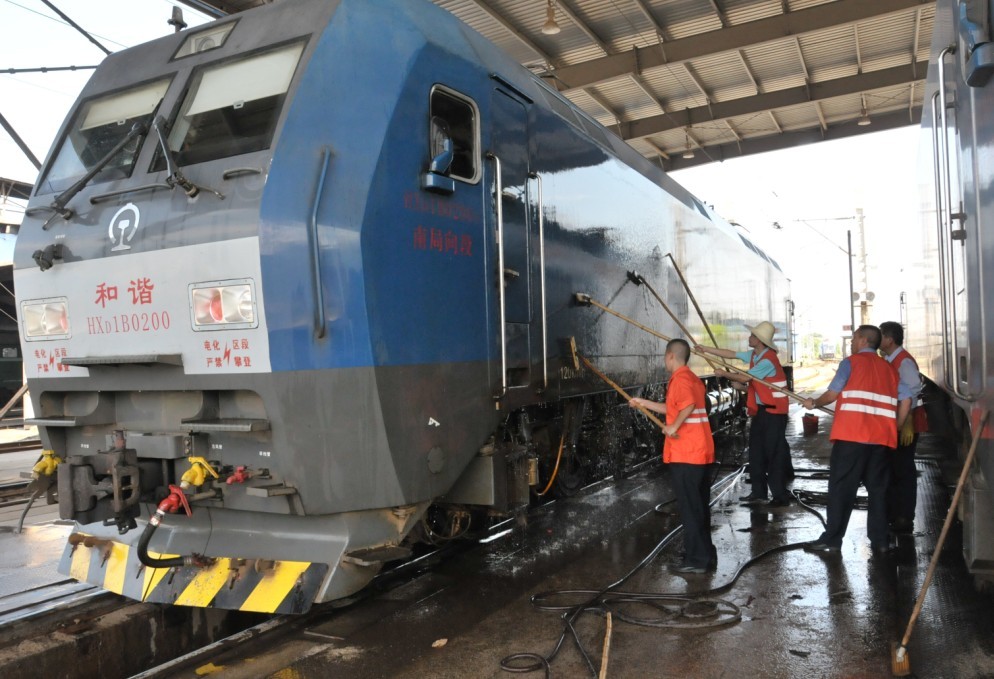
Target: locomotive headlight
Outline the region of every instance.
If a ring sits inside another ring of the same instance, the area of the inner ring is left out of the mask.
[[[234,281],[224,281],[192,284],[190,288],[191,314],[194,330],[217,330],[253,327],[257,327],[254,287],[251,280],[242,279]]]
[[[25,337],[28,341],[52,339],[61,339],[68,338],[70,334],[70,326],[68,312],[68,303],[66,298],[54,298],[42,300],[35,300],[28,302],[23,302],[21,306],[21,315]]]

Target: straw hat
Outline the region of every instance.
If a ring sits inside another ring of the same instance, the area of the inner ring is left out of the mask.
[[[754,326],[744,326],[765,345],[777,352],[777,347],[773,340],[775,333],[775,328],[771,322],[764,321]]]

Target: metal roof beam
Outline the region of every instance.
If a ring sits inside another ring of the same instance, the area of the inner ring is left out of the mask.
[[[785,149],[817,142],[846,138],[864,133],[904,127],[917,124],[921,116],[922,107],[915,107],[910,121],[906,109],[873,117],[872,128],[859,127],[854,120],[829,127],[828,131],[822,131],[819,127],[764,137],[747,139],[740,142],[706,147],[692,159],[685,159],[673,152],[665,164],[666,171],[670,172],[717,161],[721,161],[753,154]]]
[[[908,84],[915,81],[913,72],[927,72],[927,62],[919,62],[917,66],[907,65],[865,73],[853,76],[736,99],[645,118],[624,123],[625,140],[649,136],[684,127],[745,115],[758,114],[766,111],[843,96],[858,94],[867,91]]]
[[[642,70],[686,61],[824,29],[904,11],[929,4],[935,4],[933,0],[837,0],[831,2],[800,10],[668,42],[664,45],[641,49],[637,58],[634,50],[590,60],[579,64],[561,67],[554,72],[557,79],[569,89],[581,88]]]

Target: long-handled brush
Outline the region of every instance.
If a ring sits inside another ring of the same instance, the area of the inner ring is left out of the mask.
[[[970,448],[957,483],[956,489],[927,571],[925,579],[903,637],[900,644],[892,644],[892,675],[900,677],[907,676],[911,673],[910,662],[907,649],[913,627],[921,611],[926,594],[933,578],[942,547],[956,512],[957,506],[959,501],[976,452],[981,435],[987,423],[989,413],[985,412],[974,432]]]
[[[571,353],[570,357],[573,364],[578,368],[581,361],[587,368],[621,395],[629,402],[632,402],[632,397],[613,381],[602,372],[596,368],[596,366],[578,351],[573,337],[569,337],[566,341],[567,350]],[[634,403],[634,407],[654,423],[663,431],[666,425],[647,409],[640,405]]]
[[[672,338],[656,331],[621,313],[593,299],[589,294],[578,292],[574,295],[575,303],[580,306],[593,306],[645,331],[658,338],[668,342]],[[726,364],[724,368],[747,376],[754,381],[797,401],[803,403],[806,398],[783,387],[771,383],[763,379],[750,375],[748,370],[734,365]],[[820,406],[816,408],[830,414],[834,414],[834,410]],[[692,354],[707,359],[705,354],[691,349]]]

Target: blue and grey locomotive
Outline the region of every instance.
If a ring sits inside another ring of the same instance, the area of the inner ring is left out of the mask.
[[[987,278],[994,269],[994,248],[990,245],[994,227],[994,165],[990,161],[994,140],[994,29],[991,4],[986,0],[938,0],[922,122],[920,175],[922,228],[901,238],[916,245],[920,254],[912,270],[921,277],[910,282],[919,292],[907,299],[908,347],[945,398],[935,399],[928,412],[931,428],[958,433],[962,444],[958,458],[963,461],[972,435],[979,435],[976,459],[965,486],[961,510],[964,557],[979,586],[989,588],[994,582],[994,470],[994,434],[989,423],[981,429],[982,417],[994,407],[994,365],[990,348],[994,345],[994,297]]]
[[[788,336],[789,284],[775,263],[657,168],[450,14],[426,2],[301,0],[269,5],[107,57],[71,111],[45,164],[19,235],[15,263],[25,365],[43,444],[57,455],[60,515],[77,522],[61,567],[72,576],[140,600],[261,611],[297,612],[362,588],[386,562],[406,555],[414,541],[458,538],[479,516],[512,515],[532,502],[540,486],[567,494],[594,472],[619,471],[634,447],[651,448],[645,425],[591,372],[576,368],[564,347],[570,340],[607,375],[633,393],[655,390],[665,381],[657,338],[573,301],[581,291],[670,336],[680,332],[638,282],[649,280],[695,334],[704,326],[687,302],[690,288],[724,345],[746,344],[744,324],[773,319]]]

